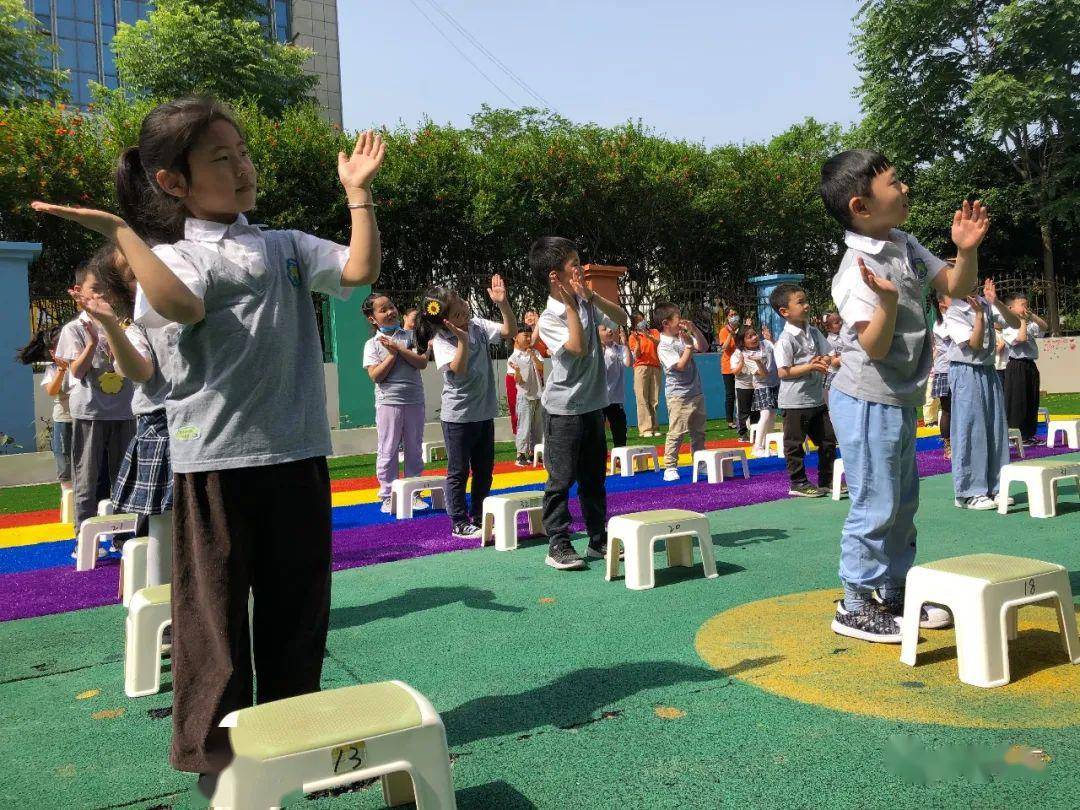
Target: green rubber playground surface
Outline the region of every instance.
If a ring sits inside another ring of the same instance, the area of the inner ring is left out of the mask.
[[[993,691],[964,686],[957,681],[952,631],[923,631],[919,667],[902,666],[898,646],[861,644],[830,633],[839,532],[848,504],[825,499],[746,506],[709,515],[720,577],[705,581],[699,569],[668,569],[660,554],[655,590],[631,593],[620,581],[606,583],[599,563],[584,572],[559,573],[543,567],[543,542],[508,553],[465,551],[347,570],[334,574],[333,610],[323,684],[327,688],[400,677],[432,700],[446,723],[459,808],[968,807],[1076,807],[1080,788],[1080,667],[1068,665],[1050,611],[1039,606],[1020,610],[1021,637],[1012,646],[1013,683]],[[123,695],[123,608],[114,606],[0,624],[0,808],[154,808],[198,806],[188,796],[194,778],[168,768],[170,693],[132,700]],[[955,510],[949,476],[923,480],[919,559],[926,561],[983,550],[1039,558],[1080,571],[1080,500],[1073,486],[1062,487],[1059,517],[1048,520]],[[363,785],[350,790],[296,799],[290,808],[380,807],[379,786]]]

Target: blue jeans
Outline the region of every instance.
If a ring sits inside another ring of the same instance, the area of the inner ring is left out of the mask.
[[[63,482],[70,483],[72,479],[72,462],[71,458],[72,432],[73,426],[71,422],[62,422],[52,421],[51,450],[54,456],[57,468],[57,480]]]
[[[954,362],[950,364],[951,412],[952,469],[956,499],[970,498],[982,495],[994,498],[998,493],[1001,467],[1009,463],[1008,430],[1003,389],[998,375],[993,367]]]
[[[833,426],[843,458],[850,497],[850,510],[843,527],[839,575],[847,590],[864,593],[880,587],[890,591],[903,589],[908,571],[913,564],[916,550],[916,532],[914,520],[919,500],[919,479],[915,456],[916,408],[893,406],[856,399],[831,387],[829,405]]]

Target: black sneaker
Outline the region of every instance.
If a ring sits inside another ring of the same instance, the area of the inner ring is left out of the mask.
[[[831,484],[824,486],[817,487],[823,496],[832,496],[832,484]],[[840,495],[848,495],[849,493],[847,485],[841,483],[840,490]]]
[[[452,532],[453,537],[461,539],[479,539],[482,535],[482,529],[470,521],[464,521],[454,525]]]
[[[825,493],[807,481],[797,484],[793,484],[789,490],[789,495],[793,496],[811,498],[821,498]]]
[[[1040,446],[1044,443],[1035,436],[1024,439],[1022,443],[1024,447],[1031,447]]]
[[[924,604],[920,612],[920,618],[919,627],[925,629],[941,629],[951,626],[952,622],[951,614],[945,609],[937,606]],[[902,622],[904,611],[904,603],[902,597],[894,596],[887,599],[882,598],[879,591],[875,591],[872,598],[887,612],[896,618],[898,622]]]
[[[522,454],[518,454],[515,461],[515,465],[519,467],[529,466],[530,462],[526,455]]]
[[[606,542],[599,545],[595,545],[590,542],[587,547],[586,556],[590,559],[605,559],[607,552],[607,546]]]
[[[868,597],[859,611],[848,611],[844,605],[843,600],[838,600],[836,613],[831,625],[832,630],[838,634],[870,642],[899,644],[902,640],[899,621]]]
[[[572,545],[568,542],[549,548],[548,554],[545,560],[545,564],[551,567],[561,570],[568,570],[581,569],[586,567],[586,563],[574,550]]]

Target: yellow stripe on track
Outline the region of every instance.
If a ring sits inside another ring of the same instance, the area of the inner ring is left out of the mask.
[[[64,523],[48,523],[28,526],[6,528],[0,529],[0,548],[5,548],[30,545],[74,538],[74,528],[72,524]]]

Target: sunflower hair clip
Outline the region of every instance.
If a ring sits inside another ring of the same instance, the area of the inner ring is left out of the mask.
[[[442,311],[442,305],[436,300],[429,300],[426,305],[425,310],[428,315],[433,316],[439,315]]]

